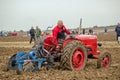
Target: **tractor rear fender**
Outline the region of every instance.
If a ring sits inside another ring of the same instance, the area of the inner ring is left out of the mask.
[[[65,39],[63,43],[63,47],[64,47],[70,42],[74,40],[77,40],[81,42],[81,41],[74,37],[69,37]]]
[[[81,42],[83,41],[78,37],[80,37],[79,34],[73,35],[75,34],[71,34],[67,36],[63,44],[63,48],[64,47],[70,42],[74,40],[77,40]]]
[[[71,37],[67,38],[66,38],[63,44],[63,48],[64,47],[70,42],[74,40],[78,40],[78,39]]]

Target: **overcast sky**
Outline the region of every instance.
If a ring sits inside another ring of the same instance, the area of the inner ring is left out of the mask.
[[[66,27],[71,28],[75,28],[79,26],[79,21],[81,17],[83,19],[83,23],[82,26],[85,27],[90,27],[96,25],[100,26],[113,25],[118,23],[119,21],[120,23],[120,0],[0,0],[0,30],[21,30],[21,29],[25,30],[29,30],[31,26],[35,26],[38,25],[42,30],[46,28],[47,26],[52,25],[56,25],[57,20],[61,19],[62,20],[63,20]]]

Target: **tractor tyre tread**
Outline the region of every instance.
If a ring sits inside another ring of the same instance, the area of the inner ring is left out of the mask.
[[[60,67],[63,69],[74,70],[72,66],[71,59],[72,55],[74,51],[77,47],[81,47],[83,49],[85,57],[85,61],[83,66],[82,69],[84,69],[87,62],[87,51],[83,43],[77,40],[74,40],[72,41],[64,47],[63,55],[61,56]]]
[[[99,59],[97,61],[97,68],[101,68],[102,66],[102,60],[105,55],[106,55],[110,58],[110,62],[109,67],[111,64],[112,59],[111,61],[111,54],[107,51],[103,51],[105,52],[101,53]]]

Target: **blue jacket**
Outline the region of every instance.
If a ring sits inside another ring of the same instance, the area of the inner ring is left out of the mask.
[[[118,35],[120,35],[120,27],[118,26],[116,26],[115,31],[117,34]]]

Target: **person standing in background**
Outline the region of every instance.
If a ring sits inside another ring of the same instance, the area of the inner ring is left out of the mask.
[[[30,32],[30,45],[32,42],[32,40],[33,38],[35,43],[35,31],[33,27],[31,27]]]
[[[38,26],[36,26],[35,34],[36,36],[36,40],[39,40],[41,33],[41,29],[38,28]]]
[[[107,33],[108,30],[106,26],[104,29],[105,34],[106,33]]]
[[[119,22],[115,29],[116,34],[116,38],[119,44],[118,36],[119,38],[120,36],[120,24]]]
[[[84,28],[82,33],[85,34],[85,30]]]
[[[93,28],[90,27],[89,30],[89,34],[93,35]]]

